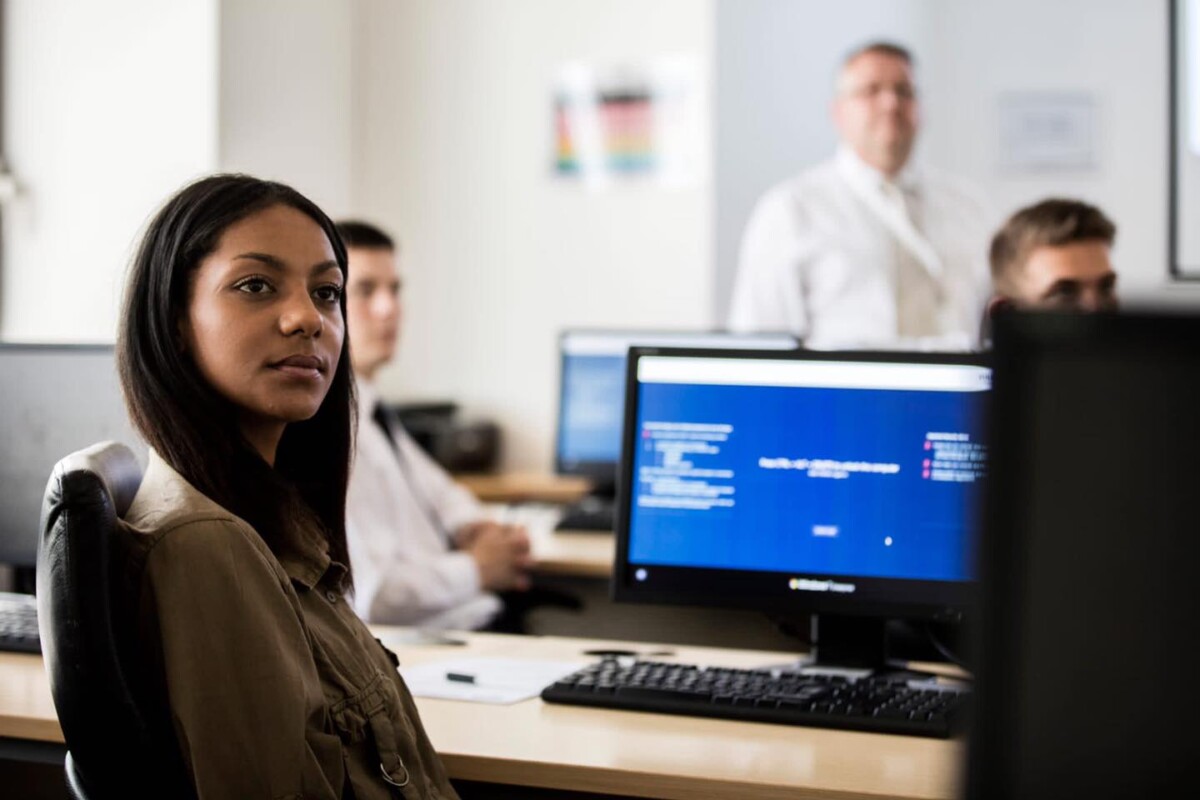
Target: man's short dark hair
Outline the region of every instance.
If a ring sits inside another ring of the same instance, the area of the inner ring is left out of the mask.
[[[1010,217],[992,239],[989,253],[990,267],[994,285],[998,288],[1008,282],[1014,270],[1024,265],[1032,251],[1043,246],[1056,247],[1078,242],[1099,241],[1111,247],[1115,240],[1116,226],[1099,208],[1075,199],[1051,198],[1019,210]]]
[[[359,220],[344,220],[336,223],[337,230],[347,248],[384,249],[393,251],[397,249],[394,240],[380,228],[370,223]]]
[[[859,46],[848,53],[843,60],[841,65],[842,71],[862,55],[875,54],[885,55],[900,59],[907,63],[910,67],[915,66],[915,60],[910,50],[902,45],[891,41],[881,40],[875,40]]]

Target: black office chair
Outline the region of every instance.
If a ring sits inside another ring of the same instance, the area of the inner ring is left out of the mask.
[[[95,800],[112,797],[193,797],[164,702],[154,696],[137,650],[133,579],[127,574],[131,537],[119,519],[128,509],[141,482],[141,469],[133,453],[123,445],[107,441],[69,455],[55,466],[44,495],[36,585],[41,642],[55,705],[68,749],[65,768],[68,787],[74,800]]]

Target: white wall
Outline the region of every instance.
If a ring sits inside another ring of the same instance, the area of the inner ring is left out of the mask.
[[[929,110],[926,149],[936,155],[938,165],[965,175],[982,185],[998,210],[1005,213],[1050,194],[1082,197],[1100,205],[1116,221],[1119,231],[1114,256],[1124,297],[1193,302],[1200,298],[1195,286],[1168,285],[1167,219],[1168,215],[1168,37],[1167,0],[939,0],[935,73],[940,104]],[[1099,158],[1096,170],[1078,173],[1007,174],[1000,169],[998,97],[1008,92],[1071,92],[1092,95],[1098,104]]]
[[[0,338],[13,340],[111,341],[114,337],[124,270],[138,231],[159,203],[183,182],[214,167],[216,150],[216,101],[217,17],[215,0],[108,0],[98,3],[51,0],[7,0],[4,36],[4,101],[5,147],[10,167],[24,190],[3,208],[2,282],[0,286]]]
[[[354,123],[352,108],[355,87],[352,74],[353,0],[224,0],[220,3],[219,168],[286,182],[304,193],[331,215],[343,214],[351,205],[351,154]]]
[[[381,377],[381,387],[390,397],[450,397],[501,422],[505,433],[506,466],[549,469],[557,398],[556,333],[566,325],[704,327],[711,321],[713,187],[707,175],[692,188],[670,190],[648,185],[620,185],[606,192],[591,192],[551,176],[551,90],[557,70],[567,61],[636,62],[666,54],[692,54],[711,75],[714,10],[710,0],[608,0],[407,0],[373,0],[357,5],[355,83],[358,88],[353,195],[359,212],[394,231],[402,241],[406,286],[402,355],[398,367]],[[704,162],[712,158],[705,131]]]
[[[1175,60],[1178,79],[1176,86],[1176,167],[1178,202],[1175,211],[1177,238],[1176,266],[1182,273],[1194,278],[1200,277],[1200,227],[1187,223],[1200,217],[1200,0],[1172,0],[1177,10],[1175,45],[1177,49]]]

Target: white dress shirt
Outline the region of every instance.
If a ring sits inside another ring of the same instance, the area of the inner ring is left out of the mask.
[[[991,223],[983,205],[969,189],[944,175],[908,167],[891,180],[866,164],[845,146],[833,158],[767,191],[754,209],[742,240],[728,326],[735,331],[771,330],[792,332],[812,347],[897,347],[966,349],[976,342],[980,318],[990,287],[985,256]]]
[[[385,431],[371,419],[378,395],[373,386],[362,379],[358,384],[359,410],[358,433],[347,498],[347,537],[355,584],[354,607],[366,622],[473,630],[488,624],[502,608],[499,598],[482,590],[476,561],[468,553],[452,549],[451,535],[465,524],[487,518],[483,508],[468,491],[457,483],[398,426],[394,426],[394,449]]]

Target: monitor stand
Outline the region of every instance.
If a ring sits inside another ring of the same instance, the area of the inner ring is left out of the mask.
[[[35,592],[36,568],[32,566],[18,566],[13,569],[12,591],[17,593],[34,594]]]
[[[932,674],[909,669],[906,662],[892,657],[890,651],[889,620],[882,617],[812,614],[810,624],[810,656],[794,665],[796,669],[840,673],[850,672],[864,677],[869,674],[876,678],[892,680],[926,680],[936,677]]]

